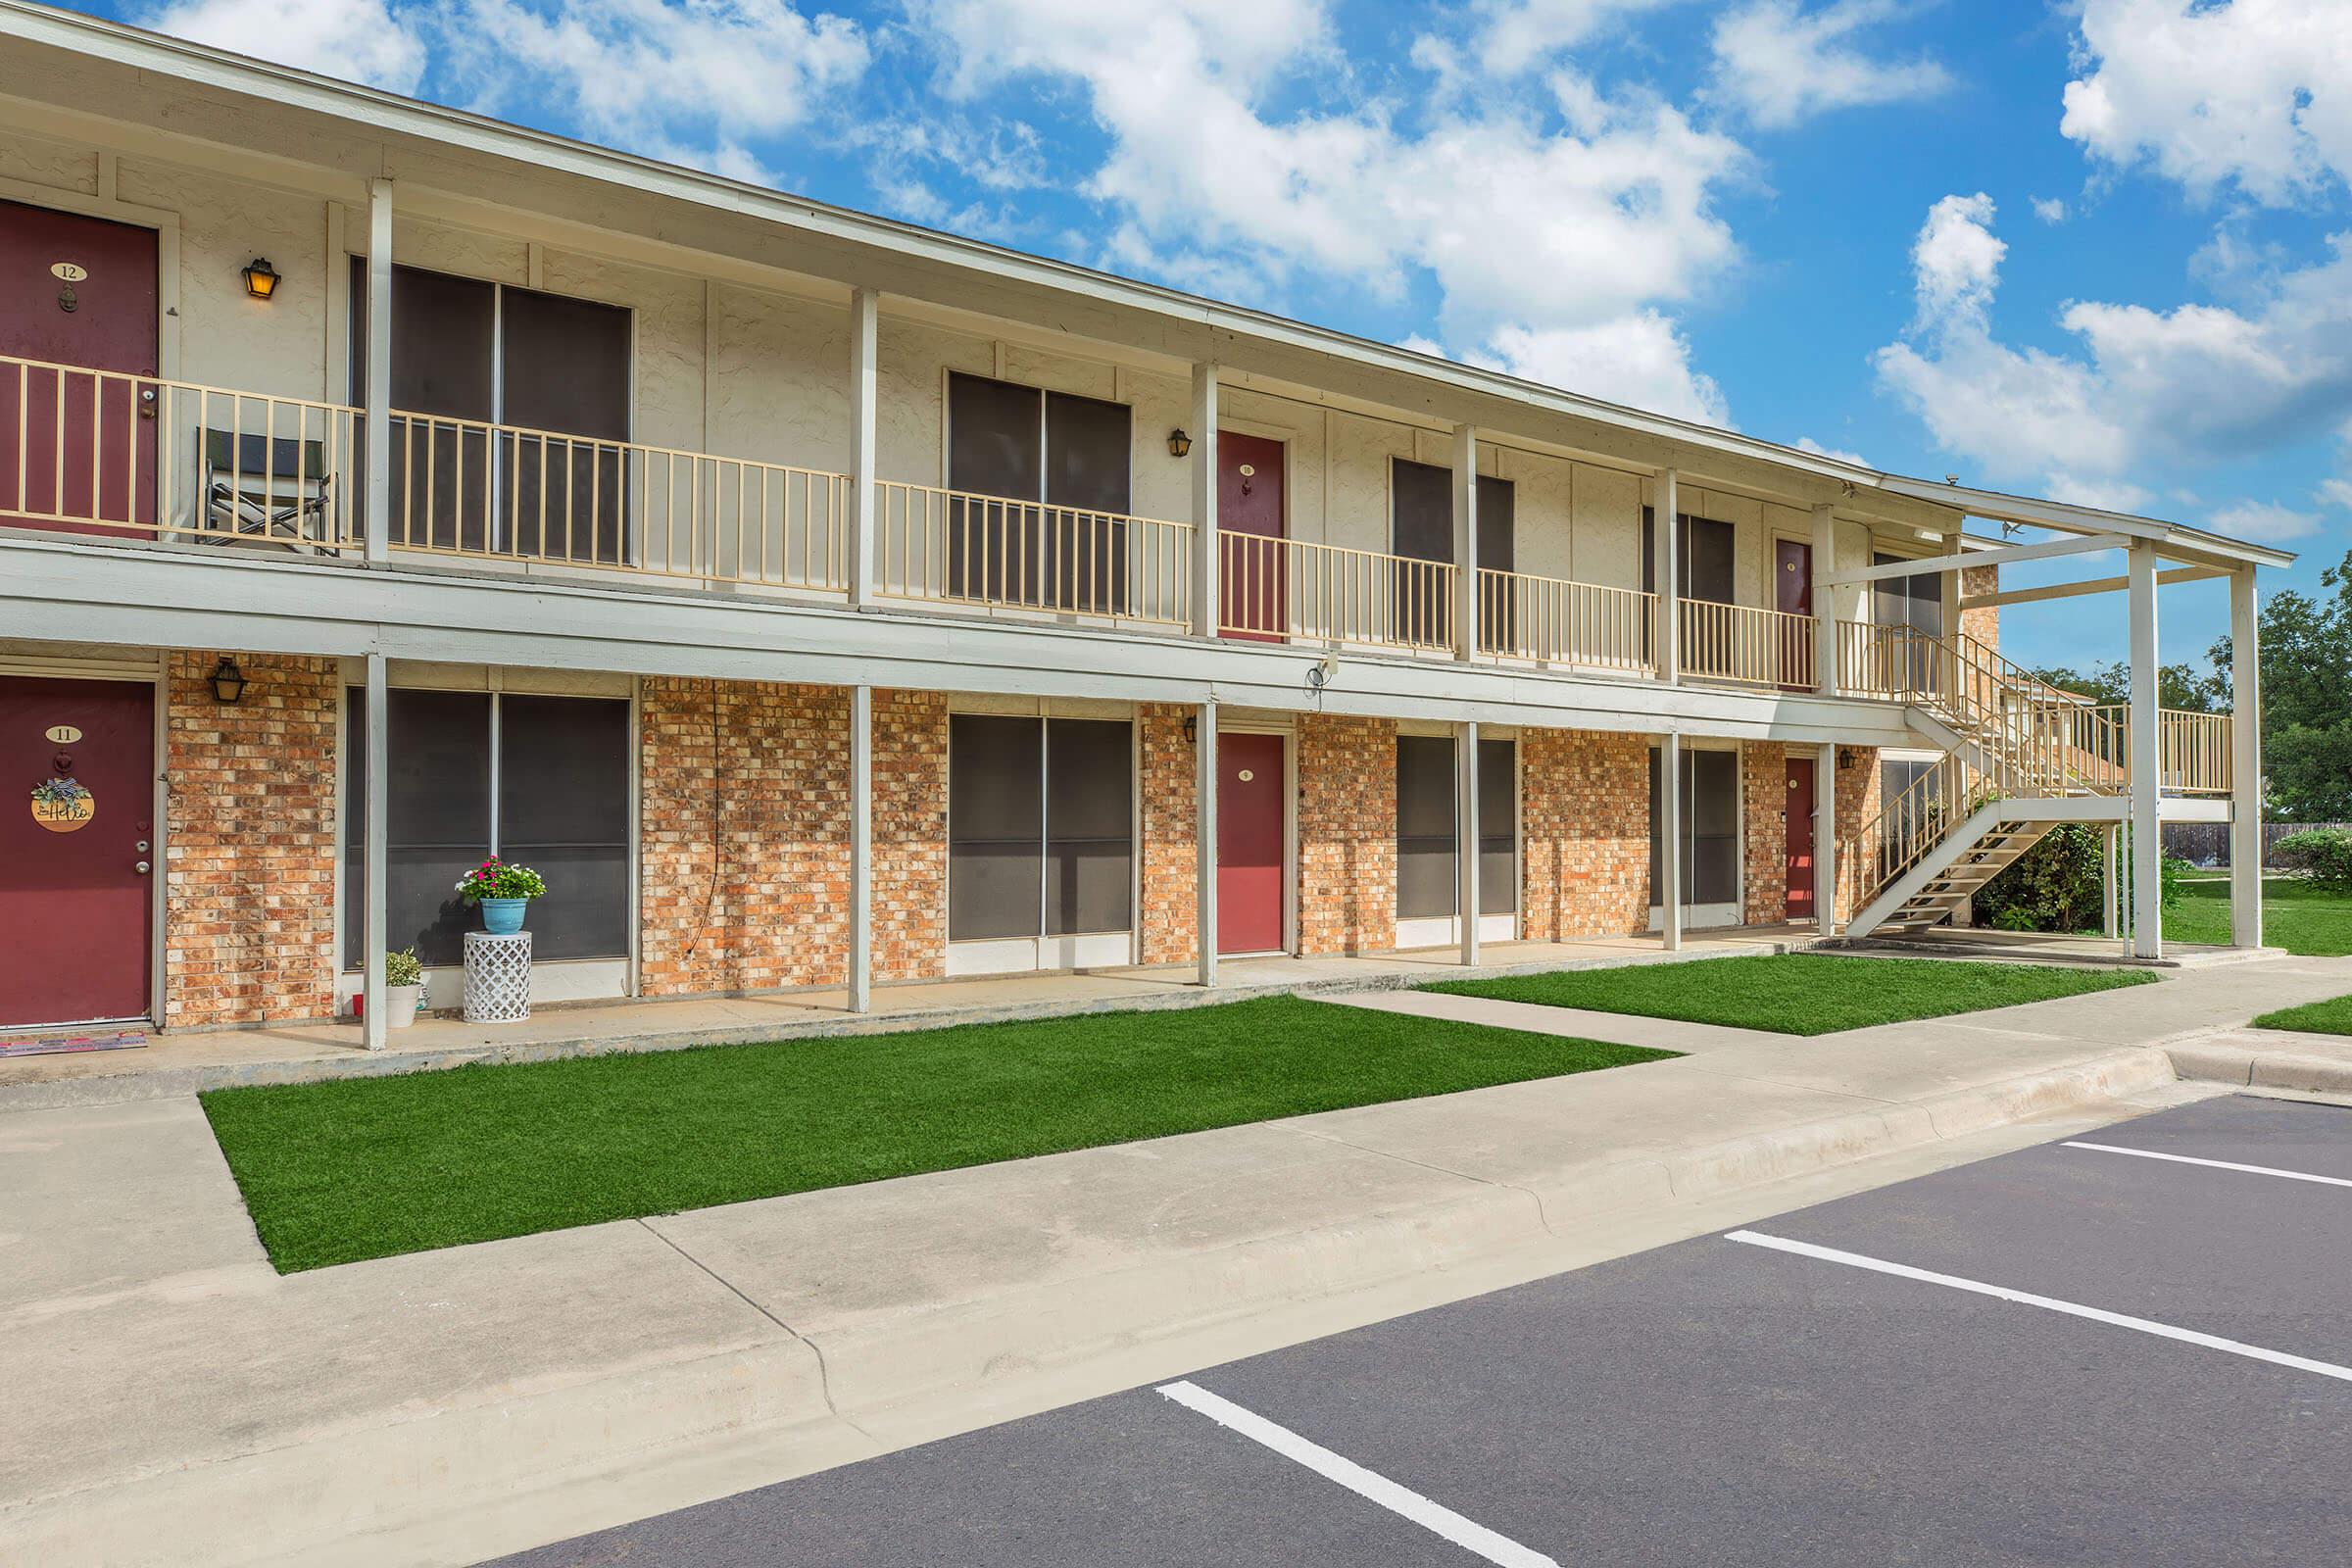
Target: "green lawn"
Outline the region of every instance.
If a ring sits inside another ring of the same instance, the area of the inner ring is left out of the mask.
[[[2256,1017],[2253,1021],[2254,1026],[2262,1028],[2352,1036],[2352,995],[2270,1012]]]
[[[2148,971],[1800,954],[1570,971],[1499,979],[1434,983],[1422,990],[1805,1035],[2005,1006],[2151,982],[2157,977]]]
[[[203,1104],[272,1262],[283,1272],[473,1242],[1651,1060],[1674,1054],[1280,998],[1191,1008],[448,1070],[315,1084],[232,1089],[204,1094]]]
[[[2298,878],[2265,877],[2264,943],[2300,956],[2352,956],[2352,898],[2320,894]],[[2223,944],[2230,942],[2228,878],[2187,880],[2182,903],[2164,916],[2164,935],[2169,942]]]

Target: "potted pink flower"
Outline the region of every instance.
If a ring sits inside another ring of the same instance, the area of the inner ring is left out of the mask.
[[[466,903],[479,906],[485,931],[494,934],[513,934],[522,929],[525,907],[530,900],[545,896],[548,890],[544,879],[530,867],[509,863],[493,856],[461,879],[456,889]]]

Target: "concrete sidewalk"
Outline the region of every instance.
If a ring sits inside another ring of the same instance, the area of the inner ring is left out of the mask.
[[[2173,974],[2159,984],[1919,1024],[1802,1039],[1403,993],[1351,997],[1350,1004],[1442,1012],[1685,1050],[1681,1059],[279,1276],[265,1261],[198,1105],[186,1098],[0,1114],[0,1378],[10,1415],[0,1436],[0,1558],[49,1564],[319,1560],[457,1563],[1500,1286],[1820,1196],[1822,1182],[1876,1180],[1875,1155],[1935,1164],[2049,1134],[2036,1116],[2109,1121],[2184,1094],[2166,1047],[2275,1007],[2352,991],[2352,960],[2286,959]]]

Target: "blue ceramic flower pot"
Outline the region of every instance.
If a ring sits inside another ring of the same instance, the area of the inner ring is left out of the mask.
[[[527,900],[518,898],[483,899],[478,902],[485,931],[492,934],[513,934],[522,929]]]

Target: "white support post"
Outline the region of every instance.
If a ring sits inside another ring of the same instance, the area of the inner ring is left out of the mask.
[[[851,294],[850,395],[852,416],[851,484],[845,564],[850,605],[857,609],[870,603],[875,593],[874,568],[879,522],[876,472],[877,438],[876,423],[878,330],[878,292],[861,287]]]
[[[1818,937],[1834,936],[1837,928],[1838,856],[1836,788],[1837,778],[1837,746],[1825,743],[1817,752],[1815,765],[1814,895]]]
[[[1199,984],[1211,989],[1217,984],[1218,916],[1217,878],[1218,812],[1217,808],[1219,773],[1217,738],[1218,705],[1213,699],[1200,703],[1196,719],[1196,871],[1197,893],[1196,918]]]
[[[1677,469],[1660,469],[1654,483],[1653,525],[1653,576],[1656,587],[1655,612],[1657,619],[1654,642],[1659,681],[1669,684],[1679,684],[1681,662],[1679,598],[1679,510]]]
[[[1196,636],[1216,638],[1221,628],[1220,584],[1223,564],[1218,514],[1219,459],[1218,455],[1219,376],[1216,365],[1201,363],[1193,367],[1191,472],[1193,492],[1192,630]]]
[[[1479,628],[1477,473],[1477,426],[1466,423],[1455,426],[1453,444],[1453,558],[1455,564],[1453,607],[1455,659],[1460,662],[1473,661],[1478,650]]]
[[[2129,655],[2131,666],[2129,760],[2133,956],[2145,958],[2159,958],[2162,951],[2160,797],[2161,793],[2158,639],[2157,630],[2156,548],[2152,541],[2138,541],[2129,551]]]
[[[1478,804],[1479,798],[1478,751],[1480,725],[1475,721],[1463,721],[1456,725],[1455,752],[1455,795],[1457,882],[1456,898],[1460,962],[1467,968],[1480,963],[1479,922],[1480,887]]]
[[[1682,736],[1669,732],[1660,745],[1659,836],[1661,864],[1655,869],[1660,891],[1662,945],[1667,952],[1679,951],[1682,945],[1683,911],[1682,897],[1684,858],[1681,787],[1683,751]]]
[[[2262,810],[2263,805],[2258,601],[2254,568],[2248,564],[2230,576],[2230,606],[2232,649],[2230,741],[2231,789],[2230,888],[2232,945],[2249,948],[2262,946],[2263,914],[2262,863]]]
[[[392,335],[393,181],[379,177],[370,180],[366,344],[364,516],[366,532],[363,557],[369,565],[387,564],[392,527],[390,513],[390,416]]]
[[[2117,860],[2120,834],[2117,827],[2110,823],[2102,831],[2102,898],[2103,909],[2102,932],[2107,939],[2119,939],[2122,934],[2121,908]]]
[[[861,683],[852,688],[849,718],[851,773],[850,781],[848,1009],[862,1014],[872,1008],[872,687]]]
[[[362,875],[365,895],[362,915],[363,956],[364,1046],[371,1052],[386,1049],[389,1019],[386,963],[388,933],[388,689],[385,657],[378,651],[365,655],[364,735],[362,742],[366,799],[363,808],[365,826]]]
[[[1835,568],[1835,527],[1833,507],[1826,503],[1814,507],[1811,551],[1813,581],[1810,588],[1810,600],[1816,619],[1816,690],[1823,696],[1835,696],[1838,693],[1838,621],[1834,601],[1836,590],[1824,580]]]

